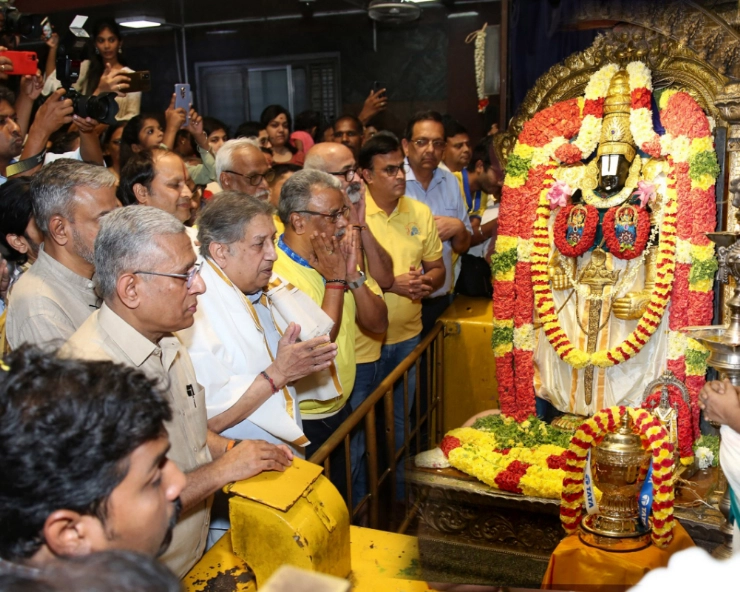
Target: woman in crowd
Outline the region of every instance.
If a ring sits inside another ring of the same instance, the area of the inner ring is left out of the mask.
[[[302,166],[305,158],[305,153],[298,151],[290,142],[290,131],[292,123],[290,114],[286,109],[279,105],[270,105],[262,112],[260,120],[267,133],[272,148],[274,164],[279,164],[288,162]]]
[[[229,138],[228,127],[221,121],[212,117],[203,117],[203,130],[205,133],[207,139],[209,150],[214,157],[220,148]]]
[[[125,126],[125,122],[119,122],[114,125],[108,126],[101,138],[101,144],[107,167],[120,179],[121,163],[121,152],[122,134]]]
[[[95,95],[106,92],[118,92],[117,102],[119,106],[119,111],[115,118],[121,121],[126,121],[140,113],[141,92],[126,93],[130,79],[126,74],[135,71],[128,67],[123,51],[120,29],[114,19],[102,19],[93,24],[91,42],[89,47],[90,59],[81,62],[79,80],[74,86],[77,91],[85,95]],[[55,72],[48,73],[47,80],[44,90],[46,96],[61,86]],[[50,48],[47,64],[55,63],[59,37],[55,35],[47,44]]]
[[[307,153],[312,148],[315,143],[316,134],[321,122],[321,116],[318,111],[308,110],[297,115],[295,123],[295,131],[291,134],[290,139],[299,152]]]
[[[194,165],[201,164],[201,160],[197,153],[197,147],[190,132],[184,129],[177,130],[175,143],[173,151],[177,153],[188,165]]]

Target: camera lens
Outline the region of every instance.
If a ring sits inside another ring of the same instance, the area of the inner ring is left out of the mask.
[[[72,98],[74,113],[81,117],[89,117],[94,119],[101,123],[109,124],[110,125],[116,123],[115,115],[118,113],[119,107],[116,101],[116,93],[102,93],[96,96],[85,97],[77,93],[72,96],[68,93],[67,98]]]

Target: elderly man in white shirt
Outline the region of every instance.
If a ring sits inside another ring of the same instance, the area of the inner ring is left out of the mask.
[[[271,279],[276,254],[274,240],[276,231],[272,218],[272,206],[268,203],[231,190],[213,197],[198,219],[198,236],[205,261],[201,273],[208,290],[200,297],[193,327],[179,333],[191,356],[198,381],[205,389],[209,429],[230,438],[245,439],[262,439],[277,444],[286,443],[301,457],[308,442],[303,431],[294,382],[309,375],[329,369],[336,354],[337,346],[325,335],[297,343],[300,327],[292,322],[282,331],[286,324],[262,291]]]

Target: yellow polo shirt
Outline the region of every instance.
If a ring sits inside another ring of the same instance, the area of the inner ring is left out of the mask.
[[[366,197],[366,223],[378,241],[392,257],[394,277],[409,272],[410,266],[419,268],[422,261],[434,261],[442,258],[443,247],[439,238],[433,215],[429,207],[421,202],[405,196],[401,197],[390,216],[380,209],[368,193]],[[421,332],[421,300],[413,301],[406,297],[387,292],[384,297],[388,308],[389,326],[384,343],[393,344],[408,340]]]
[[[482,218],[483,214],[487,207],[488,199],[488,194],[481,192],[481,198],[476,210],[475,198],[470,206],[468,203],[466,195],[465,186],[463,179],[463,171],[453,173],[460,186],[460,192],[466,209],[468,213],[469,217],[475,217]],[[465,175],[467,178],[467,171],[465,171]]]
[[[339,398],[326,401],[309,400],[301,401],[299,405],[302,414],[306,415],[315,414],[331,414],[341,410],[346,403],[353,389],[356,372],[355,341],[356,333],[356,307],[354,298],[348,290],[344,295],[342,321],[335,341],[337,345],[337,356],[334,361],[344,394]],[[307,295],[321,307],[325,292],[324,280],[320,274],[315,270],[292,259],[279,247],[277,251],[278,257],[274,264],[273,271]]]
[[[374,362],[380,359],[381,350],[383,339],[383,334],[380,335],[368,332],[363,329],[356,322],[356,337],[355,341],[356,359],[357,364]],[[383,292],[378,284],[370,275],[366,273],[367,278],[365,283],[371,291],[379,297],[384,298]],[[367,259],[365,261],[365,269],[368,269]]]
[[[276,237],[280,237],[284,232],[285,227],[279,216],[277,214],[273,214],[273,221],[275,225],[276,229],[277,232]]]

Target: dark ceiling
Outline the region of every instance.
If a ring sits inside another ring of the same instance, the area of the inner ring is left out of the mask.
[[[146,1],[137,0],[16,0],[16,5],[21,12],[50,15],[54,23],[59,22],[58,26],[75,14],[83,14],[89,16],[91,20],[104,16],[124,17],[131,16],[147,16],[163,18],[166,22],[178,25],[184,21],[186,25],[190,25],[247,19],[258,19],[269,17],[307,14],[312,11],[316,13],[348,12],[366,10],[369,0],[153,0]],[[471,0],[440,0],[435,5],[425,5],[430,9],[437,8],[441,5],[449,9],[462,8]],[[487,3],[493,0],[482,0]]]

